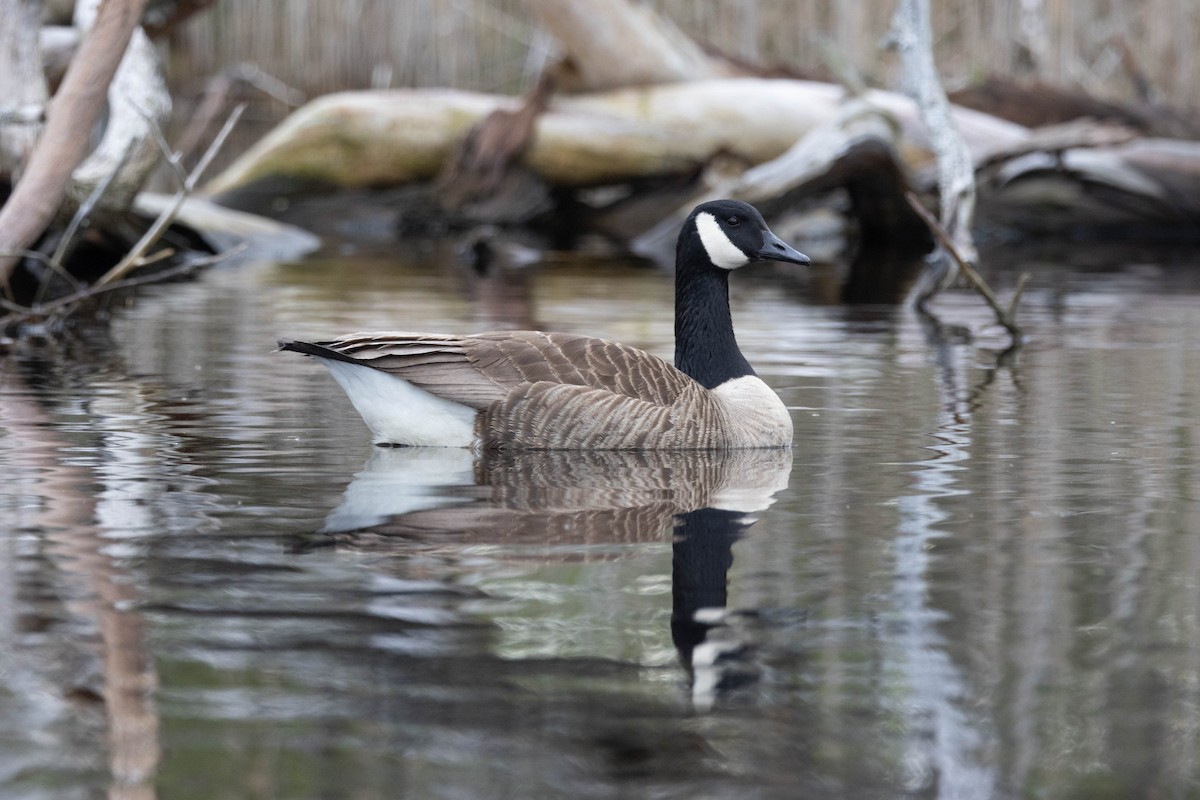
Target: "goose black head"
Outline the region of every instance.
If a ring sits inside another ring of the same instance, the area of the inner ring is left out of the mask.
[[[682,254],[686,240],[691,239],[699,244],[699,249],[713,266],[729,271],[756,261],[773,260],[805,265],[811,263],[809,258],[785,243],[771,232],[761,214],[751,205],[741,201],[725,199],[703,203],[695,208],[685,224],[680,241]]]

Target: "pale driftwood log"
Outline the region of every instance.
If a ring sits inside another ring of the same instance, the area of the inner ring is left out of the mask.
[[[532,14],[564,47],[568,59],[559,74],[560,88],[565,91],[604,90],[659,83],[665,83],[732,76],[736,71],[731,65],[706,54],[702,48],[669,20],[645,4],[621,0],[607,0],[601,3],[572,0],[525,0],[525,5]]]
[[[26,167],[26,171],[0,212],[0,285],[8,285],[8,280],[23,251],[41,235],[58,211],[72,173],[86,152],[89,134],[103,107],[109,85],[124,54],[145,4],[145,0],[107,0],[100,7],[90,33],[83,42],[48,111],[46,128]]]
[[[37,35],[40,24],[37,4],[26,0],[0,0],[0,42],[0,115],[4,118],[0,123],[0,176],[18,179],[42,130],[41,119],[48,99],[48,90],[43,70]]]
[[[753,166],[778,157],[806,134],[837,115],[843,100],[843,90],[831,84],[803,81],[744,78],[677,83],[555,99],[538,121],[534,139],[521,162],[549,184],[568,187],[598,185],[693,172],[721,153]],[[518,99],[450,90],[347,92],[327,96],[305,105],[255,145],[205,188],[211,194],[230,192],[262,182],[315,182],[342,188],[400,185],[433,179],[461,137],[487,114],[499,108],[516,109]],[[898,120],[898,149],[907,166],[918,169],[934,162],[933,156],[912,100],[894,93],[869,91],[865,98]],[[1030,135],[1027,129],[975,112],[955,108],[954,117],[975,158],[982,161],[996,152],[1013,149]]]
[[[895,153],[895,160],[899,163],[899,126],[878,107],[861,100],[852,100],[845,103],[828,123],[814,129],[776,159],[751,168],[717,191],[727,191],[748,202],[757,203],[775,199],[819,178],[828,172],[829,168],[863,141],[875,141],[883,144]]]
[[[215,251],[223,254],[222,263],[253,261],[259,262],[296,260],[320,247],[320,239],[308,231],[267,218],[238,211],[220,206],[200,198],[186,197],[179,206],[176,196],[141,192],[134,202],[133,211],[143,218],[156,219],[167,213],[174,213],[176,221],[195,232]]]

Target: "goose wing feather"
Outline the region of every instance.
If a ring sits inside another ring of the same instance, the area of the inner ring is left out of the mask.
[[[607,340],[580,335],[531,331],[509,331],[465,336],[394,332],[353,334],[338,340],[315,343],[345,358],[395,375],[438,396],[481,410],[523,388],[522,403],[534,396],[545,402],[554,386],[580,387],[570,392],[575,402],[587,406],[609,393],[652,406],[670,406],[699,384],[663,360],[641,350]]]

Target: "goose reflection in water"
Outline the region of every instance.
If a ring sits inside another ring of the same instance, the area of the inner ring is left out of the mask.
[[[672,537],[672,640],[691,679],[692,701],[698,710],[708,710],[723,691],[753,679],[754,671],[744,660],[749,651],[727,613],[727,579],[734,544],[787,486],[793,460],[791,449],[712,451],[535,451],[474,454],[459,448],[380,448],[346,489],[342,503],[328,515],[321,533],[336,546],[377,553],[396,553],[414,545],[437,548],[538,545],[538,558],[619,557],[619,545],[661,543]]]

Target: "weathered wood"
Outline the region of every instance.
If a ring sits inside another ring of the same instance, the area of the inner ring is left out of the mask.
[[[992,76],[980,82],[954,92],[949,96],[955,104],[980,111],[1030,127],[1057,125],[1076,120],[1098,120],[1130,128],[1144,135],[1169,138],[1200,139],[1200,117],[1193,111],[1180,110],[1157,104],[1130,102],[1119,103],[1100,99],[1079,88],[1068,89],[1038,82],[1019,82],[996,76]]]
[[[964,276],[994,311],[997,322],[1008,331],[1013,347],[1021,346],[1022,333],[1015,321],[1015,311],[1026,276],[1020,278],[1017,291],[1008,310],[1000,305],[991,289],[974,268],[978,258],[972,230],[976,200],[975,162],[951,118],[950,105],[934,62],[929,0],[900,0],[893,21],[893,42],[900,51],[906,89],[918,104],[923,119],[933,138],[938,167],[938,190],[941,213],[940,221],[928,212],[915,194],[909,193],[906,198],[913,211],[923,217],[940,246],[926,260],[926,266],[912,295],[919,310],[926,311],[926,304],[940,291],[950,286],[958,275]]]
[[[77,203],[87,198],[98,185],[117,172],[101,202],[99,211],[125,211],[162,156],[155,135],[165,129],[170,117],[171,99],[162,76],[153,44],[140,28],[135,28],[131,33],[125,52],[107,93],[107,122],[100,142],[74,172],[68,189],[69,197]],[[76,27],[85,31],[93,27],[101,0],[79,0],[76,7]]]
[[[958,251],[969,261],[975,261],[976,253],[971,232],[975,201],[974,159],[968,146],[958,131],[951,113],[951,106],[941,83],[933,57],[933,37],[930,22],[929,0],[899,0],[894,18],[891,41],[900,54],[905,91],[914,99],[923,122],[929,133],[937,163],[940,218]]]
[[[691,173],[722,153],[753,166],[780,156],[805,134],[837,115],[844,96],[839,87],[817,82],[744,78],[668,84],[555,99],[537,121],[536,135],[521,162],[549,184],[572,188]],[[315,183],[344,188],[392,186],[433,179],[459,140],[486,115],[499,108],[515,110],[519,100],[454,90],[414,90],[340,93],[323,97],[301,108],[239,158],[206,188],[214,194],[250,189],[256,184]],[[897,147],[904,162],[914,170],[933,162],[928,140],[911,100],[895,93],[869,92],[865,98],[895,118],[900,128]],[[955,109],[953,117],[977,160],[1017,146],[1029,135],[1026,129],[970,110]]]
[[[1110,146],[1033,152],[988,166],[981,174],[980,214],[993,224],[1031,232],[1084,237],[1105,237],[1122,230],[1128,236],[1170,228],[1178,238],[1200,237],[1200,142],[1165,139],[1138,139]]]

